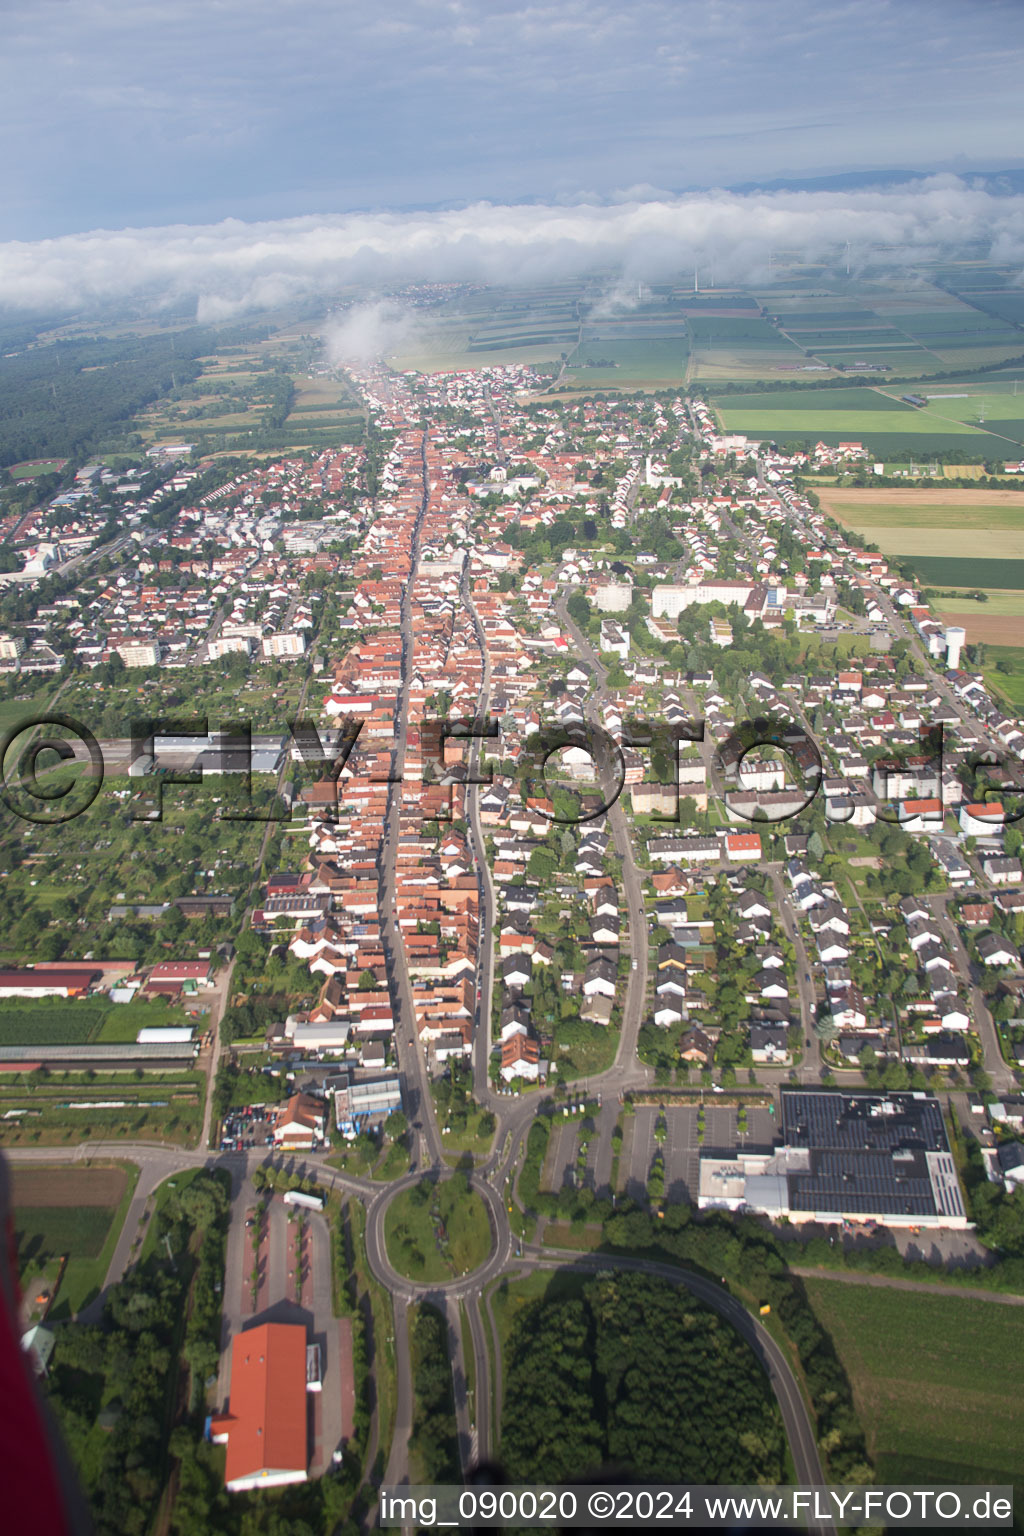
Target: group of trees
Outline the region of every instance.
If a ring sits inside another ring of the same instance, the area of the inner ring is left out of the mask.
[[[192,1374],[191,1406],[198,1406],[207,1377],[218,1359],[220,1304],[214,1285],[223,1272],[223,1249],[229,1200],[226,1177],[203,1170],[186,1186],[168,1196],[155,1216],[157,1241],[150,1256],[109,1292],[100,1326],[67,1325],[59,1330],[47,1389],[84,1486],[98,1536],[143,1536],[150,1526],[166,1472],[167,1410],[181,1353]],[[191,1305],[185,1317],[191,1287]]]
[[[288,993],[254,993],[246,1002],[226,1008],[220,1027],[222,1040],[226,1045],[237,1039],[265,1036],[268,1028],[273,1023],[282,1022],[291,1007]]]
[[[419,1461],[424,1484],[440,1484],[458,1481],[459,1464],[452,1377],[448,1354],[446,1322],[440,1312],[430,1304],[424,1303],[417,1307],[410,1332],[410,1353],[415,1406],[409,1449]]]
[[[472,1073],[468,1064],[452,1059],[449,1064],[447,1073],[433,1082],[432,1091],[438,1116],[457,1135],[467,1130],[470,1116],[477,1107],[472,1094]],[[487,1111],[478,1121],[477,1134],[483,1142],[493,1135],[496,1122],[493,1114]],[[388,1118],[385,1128],[390,1136],[397,1137],[404,1135],[408,1128],[393,1115]]]
[[[721,1317],[672,1284],[648,1275],[607,1273],[584,1285],[579,1296],[547,1296],[519,1312],[508,1343],[501,1457],[511,1481],[583,1481],[603,1467],[623,1468],[641,1481],[749,1483],[781,1481],[784,1467],[784,1441],[780,1417],[767,1380],[746,1344]]]

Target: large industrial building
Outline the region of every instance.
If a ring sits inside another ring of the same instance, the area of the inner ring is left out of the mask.
[[[210,1437],[215,1443],[226,1443],[225,1485],[230,1492],[306,1481],[308,1475],[307,1346],[306,1328],[302,1325],[267,1323],[242,1332],[232,1342],[230,1403],[226,1411],[210,1420]]]
[[[821,1091],[783,1091],[781,1144],[770,1151],[701,1156],[698,1207],[749,1211],[798,1222],[857,1222],[896,1226],[967,1227],[965,1208],[938,1101],[928,1093],[848,1093]]]

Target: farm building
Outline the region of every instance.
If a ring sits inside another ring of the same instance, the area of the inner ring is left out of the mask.
[[[0,997],[40,998],[47,997],[60,997],[69,998],[85,996],[102,977],[102,971],[98,968],[94,970],[74,967],[40,966],[24,970],[8,969],[0,970]]]
[[[159,963],[151,969],[147,983],[147,990],[155,992],[179,992],[183,989],[189,990],[196,987],[209,987],[213,985],[212,966],[210,960],[174,960]]]

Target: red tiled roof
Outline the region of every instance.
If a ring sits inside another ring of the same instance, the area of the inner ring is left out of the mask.
[[[225,1480],[228,1487],[241,1478],[307,1471],[306,1330],[303,1326],[273,1323],[246,1330],[233,1339],[229,1413],[217,1419],[212,1427],[214,1433],[228,1433]]]

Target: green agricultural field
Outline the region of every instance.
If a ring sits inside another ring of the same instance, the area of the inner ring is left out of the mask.
[[[822,507],[842,524],[884,548],[877,534],[885,534],[891,541],[900,539],[904,530],[955,531],[1019,531],[1024,529],[1024,494],[1014,491],[976,489],[858,489],[846,487],[823,488],[819,493]]]
[[[18,1207],[15,1220],[20,1265],[38,1255],[58,1255],[74,1251],[85,1258],[96,1258],[101,1251],[112,1219],[111,1209],[101,1206],[56,1207]]]
[[[1016,326],[1024,324],[1024,295],[1017,293],[987,294],[976,296],[976,300],[987,312]]]
[[[947,426],[954,422],[985,432],[990,440],[986,448],[986,457],[1020,458],[1017,450],[1024,442],[1024,397],[1005,393],[986,395],[977,393],[966,399],[931,397],[927,407],[918,410],[919,417],[934,424],[940,420]]]
[[[905,555],[902,562],[911,567],[920,583],[929,586],[954,586],[960,589],[984,589],[998,582],[1003,589],[1024,590],[1024,559],[933,557],[918,555]]]
[[[1024,590],[972,589],[982,591],[985,602],[966,596],[950,595],[950,589],[937,589],[933,591],[933,602],[940,616],[954,612],[979,618],[994,617],[1024,617]]]
[[[908,406],[901,415],[888,409],[876,410],[865,404],[860,410],[850,410],[837,421],[837,413],[828,410],[818,411],[811,400],[798,409],[779,409],[745,410],[732,400],[715,405],[727,431],[745,432],[780,439],[830,437],[845,440],[854,438],[865,440],[880,433],[890,438],[906,435],[908,447],[918,438],[936,435],[921,429],[921,413]],[[950,421],[945,435],[975,435],[975,429],[971,424]]]
[[[804,1281],[813,1310],[830,1334],[852,1385],[856,1405],[880,1484],[1003,1484],[1024,1482],[1024,1443],[1007,1391],[1007,1362],[1024,1357],[1024,1309],[955,1295],[924,1294],[826,1279]]]
[[[775,344],[778,339],[777,331],[769,322],[752,313],[750,317],[722,316],[691,317],[689,321],[690,332],[695,342],[705,345],[716,342],[757,341]]]
[[[573,354],[568,366],[566,380],[574,384],[634,387],[646,384],[682,384],[685,375],[688,353],[687,339],[681,337],[663,338],[651,337],[626,341],[595,339],[586,342]]]
[[[898,527],[890,531],[875,531],[871,541],[886,555],[903,559],[957,558],[970,552],[970,561],[988,565],[1006,558],[1011,561],[1024,559],[1024,527],[1019,522],[1016,527],[990,530],[976,527],[966,530],[961,528],[920,526],[910,529]],[[1000,578],[998,568],[985,572],[986,580],[972,582],[972,586],[985,586]]]
[[[139,1031],[145,1028],[167,1028],[194,1025],[195,1021],[188,1018],[183,1006],[173,1006],[160,999],[135,999],[129,1004],[112,1004],[104,1017],[95,1043],[104,1044],[135,1043]]]
[[[0,1046],[36,1045],[78,1045],[95,1041],[105,1015],[113,1005],[104,1000],[42,1000],[36,1005],[3,999],[0,1003]]]
[[[815,351],[820,349],[839,350],[873,347],[897,347],[909,342],[902,333],[892,328],[867,325],[851,329],[844,329],[837,326],[820,329],[803,329],[790,322],[786,327],[787,333],[805,349]]]
[[[100,1167],[50,1165],[47,1169],[15,1167],[12,1190],[14,1227],[19,1278],[24,1293],[32,1302],[34,1290],[53,1282],[60,1257],[68,1259],[47,1321],[68,1319],[96,1294],[103,1282],[138,1179],[139,1169],[131,1163]]]
[[[981,335],[987,337],[993,333],[1013,335],[1012,331],[996,318],[965,307],[954,309],[940,309],[920,311],[887,310],[887,318],[898,328],[908,334],[931,342],[940,338]]]
[[[752,413],[804,413],[843,412],[844,416],[858,413],[897,412],[903,415],[913,414],[913,408],[869,385],[859,386],[753,392],[722,397],[715,402],[715,409],[730,419],[733,412]]]

